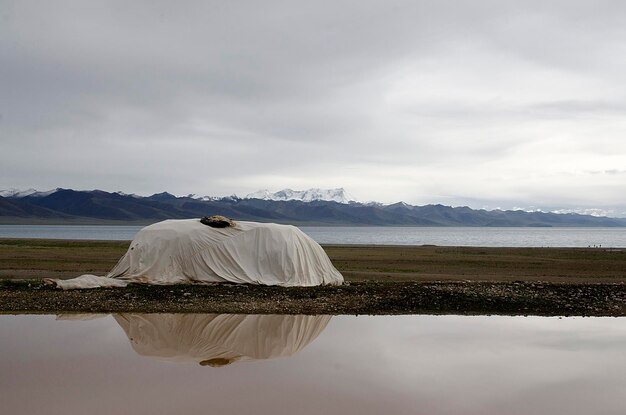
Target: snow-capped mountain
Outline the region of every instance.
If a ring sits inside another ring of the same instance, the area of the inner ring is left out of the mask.
[[[244,199],[256,199],[280,201],[294,200],[306,202],[319,201],[331,201],[346,204],[353,200],[346,192],[343,188],[327,189],[312,188],[307,190],[300,190],[284,189],[273,193],[266,189],[251,193],[245,196]]]
[[[192,198],[202,201],[213,201],[221,199],[221,198],[213,196],[196,196]]]
[[[139,198],[143,197],[136,194],[132,193],[131,194],[120,191],[116,191],[118,192],[114,192],[114,194],[117,194],[121,196],[127,196],[135,198]]]
[[[227,199],[232,200],[240,199],[235,195],[225,196],[201,196],[197,194],[189,194],[182,197],[184,197],[194,199],[200,201],[218,201]]]
[[[15,188],[10,188],[12,189],[0,190],[0,196],[8,198],[21,198],[29,196],[34,197],[44,197],[49,195],[59,190],[58,188],[47,191],[39,191],[35,189],[20,190]]]

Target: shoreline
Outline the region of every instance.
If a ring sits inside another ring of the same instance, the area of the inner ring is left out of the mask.
[[[626,317],[626,284],[620,283],[574,284],[521,282],[381,282],[371,281],[348,283],[338,286],[294,287],[257,286],[244,284],[184,285],[163,286],[132,284],[124,288],[105,288],[63,291],[45,285],[38,281],[0,281],[0,314],[110,313],[115,312],[150,313],[199,313],[264,314],[401,315],[405,314],[543,316]]]
[[[17,239],[0,239],[0,313],[35,313],[39,314],[99,312],[295,314],[460,314],[571,316],[626,316],[626,249],[594,248],[509,248],[412,246],[322,245],[336,267],[344,276],[347,284],[340,286],[295,287],[291,288],[233,284],[152,286],[132,284],[125,288],[61,291],[42,285],[42,277],[69,278],[85,273],[105,274],[126,250],[131,241],[96,241]]]

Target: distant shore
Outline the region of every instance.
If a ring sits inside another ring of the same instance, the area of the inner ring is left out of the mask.
[[[310,287],[286,288],[243,285],[149,287],[132,285],[125,289],[103,289],[67,292],[42,287],[41,278],[69,278],[86,273],[102,275],[112,268],[128,247],[130,241],[87,241],[20,239],[0,239],[0,313],[108,312],[188,312],[342,314],[408,314],[412,313],[457,314],[585,315],[626,316],[626,249],[570,248],[496,248],[417,246],[363,246],[325,245],[324,249],[349,284],[339,287]]]

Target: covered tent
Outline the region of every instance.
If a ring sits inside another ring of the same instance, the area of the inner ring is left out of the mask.
[[[214,228],[201,223],[199,219],[167,220],[145,227],[138,232],[126,253],[112,270],[104,277],[85,275],[69,280],[53,280],[58,287],[64,289],[124,286],[130,282],[154,284],[199,283],[214,283],[225,282],[288,286],[310,286],[343,283],[343,277],[334,267],[323,249],[313,240],[294,226],[240,221],[229,227]]]

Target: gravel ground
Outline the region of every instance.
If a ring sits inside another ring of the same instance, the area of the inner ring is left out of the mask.
[[[303,287],[289,288],[231,284],[155,286],[132,284],[125,288],[61,291],[31,280],[3,280],[0,284],[0,313],[93,313],[97,312],[196,313],[302,314],[480,314],[566,316],[626,316],[626,283],[593,283],[571,284],[567,283],[450,281],[432,282],[401,281],[391,282],[354,282],[339,286]]]

